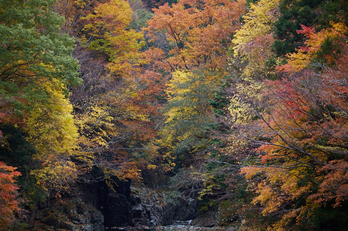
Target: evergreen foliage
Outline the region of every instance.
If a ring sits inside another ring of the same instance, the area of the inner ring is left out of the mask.
[[[75,86],[81,81],[78,77],[78,65],[77,60],[72,57],[71,53],[74,47],[74,39],[70,38],[67,34],[60,33],[60,26],[64,19],[57,14],[52,12],[50,8],[54,1],[41,1],[37,0],[23,1],[20,0],[10,1],[5,0],[0,2],[0,41],[1,45],[0,50],[1,55],[0,60],[0,93],[2,105],[6,105],[12,109],[16,113],[20,113],[21,109],[29,110],[31,106],[37,103],[43,103],[47,100],[49,95],[41,83],[45,81],[52,81],[56,80],[62,83],[62,85],[53,86],[58,90],[63,90],[68,97],[67,85]]]

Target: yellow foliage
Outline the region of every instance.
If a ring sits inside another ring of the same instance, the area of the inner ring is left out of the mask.
[[[164,114],[167,116],[165,123],[169,123],[177,118],[181,116],[196,114],[204,114],[208,113],[212,108],[208,105],[203,105],[199,104],[200,103],[205,103],[197,97],[193,97],[189,99],[186,96],[187,93],[197,93],[195,89],[199,88],[202,83],[201,81],[194,81],[195,76],[189,71],[184,71],[178,70],[173,72],[173,76],[169,83],[167,84],[168,88],[166,92],[168,96],[168,101],[174,103],[177,101],[190,101],[193,103],[184,103],[178,106],[172,107]],[[196,105],[195,102],[200,102]],[[207,94],[206,96],[208,99],[209,97]],[[186,137],[182,137],[183,139]],[[185,135],[188,136],[188,134]]]
[[[82,8],[86,6],[87,2],[86,4],[86,1],[82,0],[74,0],[74,3],[80,7]]]
[[[249,104],[253,102],[257,102],[262,101],[262,96],[261,92],[263,84],[259,82],[249,78],[245,78],[244,81],[236,84],[237,93],[231,98],[230,102],[229,111],[233,119],[236,123],[243,124],[251,122],[255,116],[255,113],[252,106]]]
[[[32,170],[30,174],[37,180],[37,184],[42,186],[46,190],[48,194],[53,190],[59,193],[60,192],[68,191],[70,187],[70,184],[74,182],[78,175],[76,167],[74,163],[67,158],[63,158],[59,156],[51,155],[44,160],[41,169]]]
[[[74,123],[74,119],[71,113],[73,109],[69,101],[59,89],[61,89],[60,83],[46,81],[44,85],[45,90],[49,93],[49,98],[45,104],[35,104],[27,118],[26,129],[28,136],[27,140],[36,148],[37,152],[36,157],[39,162],[42,162],[42,168],[33,170],[29,173],[36,178],[38,184],[42,186],[49,193],[54,189],[58,192],[68,190],[70,184],[77,176],[77,171],[74,164],[69,160],[69,156],[74,155],[77,148],[77,142],[78,135],[77,128]]]
[[[108,135],[118,136],[119,132],[116,128],[115,124],[112,121],[112,117],[109,116],[109,108],[106,106],[96,104],[88,108],[88,113],[83,115],[79,115],[78,119],[76,122],[81,132],[79,139],[79,143],[90,148],[96,148],[107,144]]]
[[[46,104],[36,104],[32,109],[28,117],[26,130],[28,134],[28,141],[35,146],[38,152],[37,156],[45,158],[47,156],[51,154],[65,155],[72,154],[73,150],[77,147],[77,140],[78,136],[77,127],[75,126],[73,117],[71,113],[73,109],[69,101],[60,90],[56,90],[56,85],[60,85],[57,83],[50,83],[46,82],[45,89],[49,94],[49,99]]]
[[[274,40],[272,34],[274,22],[276,21],[279,14],[277,10],[280,0],[261,0],[254,4],[250,3],[250,10],[247,14],[243,16],[244,24],[236,33],[232,42],[234,45],[233,49],[235,57],[241,58],[244,62],[247,62],[247,66],[243,70],[243,74],[247,77],[254,77],[262,74],[265,70],[265,62],[272,56],[271,47]]]
[[[152,164],[148,164],[147,167],[147,169],[153,170],[157,168],[157,166]]]
[[[236,31],[235,37],[232,41],[235,45],[233,49],[235,56],[240,56],[244,45],[253,41],[256,37],[260,36],[264,36],[270,33],[273,29],[273,25],[277,18],[276,9],[279,4],[280,0],[259,0],[256,4],[250,3],[250,10],[247,14],[243,16],[244,24],[240,29]]]
[[[128,29],[129,25],[132,20],[132,11],[128,1],[122,0],[111,0],[106,3],[100,4],[95,8],[94,12],[83,18],[85,20],[89,22],[85,25],[83,30],[89,32],[89,36],[93,36],[95,39],[91,41],[84,36],[81,40],[89,49],[102,51],[108,55],[110,63],[107,65],[112,74],[119,75],[128,75],[131,71],[131,67],[137,63],[141,63],[142,56],[138,49],[145,45],[143,39],[143,35],[141,32],[137,32],[133,29]]]
[[[191,80],[193,76],[192,77],[192,73],[187,71],[182,71],[178,70],[173,73],[173,76],[169,83],[167,84],[168,88],[167,92],[169,96],[171,98],[169,99],[174,98],[170,96],[171,94],[178,95],[183,94],[189,92],[189,88],[179,88],[177,87],[181,84],[183,84]]]
[[[245,167],[241,169],[241,173],[245,174],[246,179],[250,179],[257,176],[264,176],[267,178],[261,181],[257,186],[255,191],[259,195],[253,199],[252,203],[256,204],[260,203],[264,208],[261,214],[265,215],[277,211],[279,207],[289,202],[296,200],[300,198],[313,189],[313,186],[310,182],[305,185],[301,185],[300,180],[305,177],[306,168],[294,168],[289,164],[285,164],[281,167],[253,166]],[[271,230],[283,230],[286,224],[291,221],[292,218],[296,218],[300,219],[299,216],[302,216],[309,207],[302,207],[294,210],[290,210],[283,215],[280,221],[279,221],[273,226]]]

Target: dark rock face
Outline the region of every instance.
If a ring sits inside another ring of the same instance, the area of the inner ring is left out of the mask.
[[[197,213],[197,204],[198,200],[180,195],[180,193],[171,191],[155,191],[144,187],[138,188],[132,187],[132,190],[129,182],[123,182],[115,180],[117,186],[114,191],[108,187],[105,182],[100,182],[94,185],[96,195],[98,208],[104,216],[105,220],[104,224],[106,229],[117,229],[122,230],[124,227],[127,230],[155,230],[156,227],[160,225],[169,225],[174,224],[175,221],[191,220],[195,218]]]
[[[51,230],[70,230],[91,231],[114,230],[156,230],[157,226],[171,225],[178,221],[192,220],[196,217],[197,211],[197,199],[182,196],[179,192],[169,191],[155,191],[144,187],[131,189],[130,182],[121,181],[113,179],[117,185],[112,190],[104,181],[91,184],[84,184],[79,186],[80,192],[73,196],[63,199],[63,203],[57,202],[53,205],[40,209],[36,217],[37,223],[44,229],[48,227]]]
[[[117,194],[113,196],[110,196],[107,201],[108,203],[108,209],[106,215],[105,213],[106,219],[105,226],[131,226],[132,224],[132,217],[133,219],[132,213],[130,208],[130,204],[125,196],[121,194]]]
[[[174,216],[174,220],[183,221],[196,219],[197,209],[197,199],[195,199],[187,197],[188,198],[178,198],[178,206],[176,206],[175,214]]]
[[[102,213],[93,206],[82,201],[81,198],[70,198],[64,200],[64,203],[55,203],[54,206],[49,207],[39,210],[36,216],[38,225],[36,226],[46,230],[46,228],[50,227],[49,231],[50,230],[69,230],[76,231],[74,230],[87,231],[104,231],[104,224],[103,226],[104,218]]]
[[[141,188],[139,194],[141,198],[142,203],[141,204],[149,216],[148,218],[153,226],[167,225],[171,225],[178,221],[183,221],[195,219],[198,211],[197,205],[199,200],[187,197],[183,197],[176,192],[170,191],[165,192],[155,191],[145,188]]]
[[[108,187],[105,181],[99,182],[92,185],[94,193],[95,193],[94,197],[97,198],[97,208],[101,211],[103,215],[105,220],[104,224],[106,228],[113,227],[133,226],[132,219],[131,205],[130,188],[130,182],[120,181],[116,178],[112,180],[114,180],[117,185],[112,189]]]

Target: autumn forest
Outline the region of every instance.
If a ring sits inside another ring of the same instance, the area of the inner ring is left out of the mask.
[[[220,228],[238,224],[239,230],[347,230],[348,224],[348,104],[348,1],[341,0],[0,0],[0,230],[39,230],[35,224],[35,214],[43,202],[50,204],[70,198],[79,187],[102,181],[111,189],[115,187],[115,179],[137,185],[144,185],[152,190],[175,190],[178,194],[198,197],[199,215],[214,210]]]

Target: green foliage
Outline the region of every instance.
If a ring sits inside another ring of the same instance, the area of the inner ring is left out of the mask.
[[[36,205],[40,202],[47,200],[49,196],[47,192],[43,186],[42,188],[42,184],[38,184],[37,181],[34,176],[28,175],[21,177],[18,180],[18,184],[21,190],[21,197],[25,199],[26,200],[25,202],[27,206],[31,209],[35,209]],[[36,166],[36,168],[40,167],[37,165],[35,166],[29,166],[32,168],[29,170],[33,170]]]
[[[331,27],[333,21],[335,23],[343,21],[341,19],[347,19],[347,11],[345,10],[347,6],[347,2],[338,0],[329,1],[317,0],[307,0],[295,1],[283,1],[280,6],[280,11],[281,15],[275,25],[275,30],[276,40],[273,45],[274,51],[279,55],[283,55],[294,52],[298,48],[303,45],[305,37],[296,31],[301,29],[301,25],[308,26],[315,26],[317,30],[321,30],[325,28]]]
[[[220,83],[218,87],[217,85],[215,92],[212,94],[212,98],[209,99],[209,104],[212,106],[214,114],[217,117],[224,116],[226,113],[226,108],[228,107],[229,101],[227,97],[226,96],[226,89],[230,88],[231,82],[231,77],[229,76],[225,76],[221,81],[221,85]]]
[[[308,228],[308,224],[304,224],[303,226],[300,226],[300,230],[316,229],[317,230],[328,230],[326,229],[339,231],[341,230],[345,230],[348,224],[347,225],[348,214],[347,216],[348,208],[346,202],[342,207],[334,209],[330,205],[326,205],[325,207],[318,208],[314,210],[312,215],[310,219],[311,224]]]
[[[153,15],[154,14],[145,9],[141,9],[134,12],[135,16],[133,20],[130,24],[129,26],[137,31],[141,30],[142,28],[147,26],[147,20],[151,19],[151,18]]]
[[[17,128],[10,124],[1,124],[0,128],[3,133],[5,140],[0,146],[0,161],[3,161],[9,165],[16,167],[21,174],[17,179],[17,183],[20,188],[21,196],[27,199],[27,203],[31,206],[37,202],[42,201],[47,198],[47,194],[43,188],[39,185],[37,183],[36,179],[30,175],[30,172],[35,169],[41,166],[33,160],[33,156],[38,152],[31,144],[27,142],[25,135]]]
[[[61,32],[61,26],[64,18],[53,12],[52,7],[55,1],[30,0],[26,1],[18,0],[2,0],[0,4],[0,97],[0,113],[5,115],[3,120],[5,124],[1,125],[4,135],[4,139],[0,148],[1,152],[0,158],[16,166],[24,174],[19,180],[22,195],[30,206],[35,207],[35,204],[49,196],[46,190],[52,189],[47,182],[54,184],[68,178],[70,172],[63,166],[73,166],[71,171],[75,172],[74,166],[68,160],[66,155],[71,154],[76,145],[77,132],[71,112],[72,108],[68,98],[69,94],[68,87],[76,86],[81,82],[78,71],[78,61],[72,57],[72,52],[75,46],[75,39],[66,34]],[[60,156],[49,166],[48,156],[53,155]],[[49,171],[57,173],[51,178],[47,178]]]
[[[167,92],[168,96],[168,102],[165,113],[166,117],[165,126],[162,131],[165,137],[165,142],[172,148],[174,153],[180,158],[191,158],[187,155],[190,151],[204,148],[209,139],[207,134],[213,121],[213,112],[209,100],[215,91],[215,87],[212,87],[212,83],[207,81],[207,76],[201,73],[193,73],[186,71],[180,71],[178,70],[173,73],[173,77],[170,81]]]
[[[179,205],[180,203],[179,198],[183,197],[182,196],[181,192],[174,190],[170,191],[165,191],[162,198],[161,197],[161,202],[164,204],[168,204]]]
[[[220,225],[227,225],[232,222],[236,220],[238,217],[236,209],[232,201],[226,200],[221,202],[220,202],[218,206],[217,219]]]
[[[301,25],[310,26],[316,22],[318,18],[318,14],[314,11],[317,6],[324,1],[320,0],[310,1],[304,0],[299,1],[283,1],[280,5],[280,11],[281,15],[275,23],[275,32],[277,40],[274,42],[273,47],[277,55],[284,55],[288,53],[294,52],[296,48],[303,44],[304,40],[304,36],[295,32],[301,29]]]
[[[73,118],[68,89],[80,82],[77,61],[71,55],[76,41],[60,30],[65,19],[52,11],[53,0],[0,0],[0,7],[0,126],[0,166],[11,164],[24,174],[17,179],[20,190],[30,209],[35,209],[38,203],[62,191],[67,192],[78,176],[78,170],[88,172],[95,178],[102,177],[111,189],[117,184],[113,177],[121,179],[138,179],[140,164],[148,171],[155,170],[147,181],[165,182],[173,172],[177,173],[172,179],[176,189],[164,195],[161,202],[175,204],[182,195],[200,195],[201,212],[218,208],[217,218],[223,226],[239,220],[245,230],[269,228],[280,230],[294,227],[304,230],[346,229],[347,223],[347,152],[344,143],[347,125],[346,94],[346,57],[339,62],[340,57],[345,54],[347,15],[347,0],[240,0],[236,1],[182,0],[178,3],[174,0],[143,0],[149,6],[160,7],[152,13],[139,1],[113,0],[59,0],[53,9],[66,16],[64,29],[77,36],[80,48],[74,51],[84,65],[80,70],[86,84],[73,94],[78,110]],[[282,69],[293,73],[306,70],[314,61],[325,65],[310,79],[309,71],[298,79],[268,81],[281,75],[274,71],[286,56],[288,63]],[[13,199],[17,189],[13,179],[15,173],[7,186]],[[139,52],[144,46],[143,35],[140,31],[142,27],[149,39],[144,54]],[[162,124],[157,120],[162,104],[165,104]],[[178,170],[165,175],[175,165]],[[246,178],[239,174],[241,165]],[[229,118],[235,126],[230,130]],[[228,56],[228,48],[234,54]],[[156,124],[160,131],[157,135]],[[9,172],[15,172],[11,166]]]
[[[318,22],[317,29],[320,30],[324,28],[330,27],[331,22],[336,22],[334,23],[343,22],[347,22],[348,16],[347,8],[348,6],[348,2],[346,1],[336,0],[333,0],[329,1],[323,1],[323,3],[318,7],[318,11],[322,14],[318,18]]]
[[[258,1],[260,0],[247,0],[246,2],[247,6],[250,6],[250,3],[253,3],[254,4]]]
[[[29,224],[25,223],[17,223],[13,225],[12,226],[10,230],[13,231],[24,231],[29,229],[29,227],[30,229]]]
[[[0,129],[2,132],[5,139],[3,144],[1,142],[0,149],[0,160],[12,166],[18,167],[18,169],[23,175],[25,172],[25,168],[27,168],[31,161],[32,156],[36,153],[36,149],[29,144],[25,139],[19,129],[10,124],[1,124]]]
[[[338,41],[338,38],[333,38],[329,37],[325,39],[325,40],[321,45],[320,49],[316,54],[315,53],[316,57],[314,60],[314,62],[316,62],[329,65],[331,66],[335,65],[335,61],[339,56],[341,54],[340,45]],[[326,58],[329,57],[330,57],[330,59]]]
[[[174,4],[178,2],[178,0],[142,0],[150,11],[151,9],[155,8],[159,8],[158,7],[167,3],[170,5]]]
[[[48,94],[39,82],[43,77],[50,81],[57,80],[64,84],[57,86],[57,89],[64,90],[67,96],[66,85],[76,85],[81,81],[78,77],[78,65],[77,60],[72,57],[71,53],[74,47],[74,39],[63,33],[60,33],[60,25],[64,19],[57,14],[52,12],[50,7],[55,1],[49,1],[33,0],[27,1],[13,0],[5,0],[0,2],[0,41],[1,45],[0,50],[1,55],[0,60],[0,97],[3,103],[12,108],[13,111],[24,109],[29,110],[33,104],[46,102]]]

